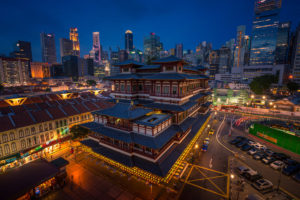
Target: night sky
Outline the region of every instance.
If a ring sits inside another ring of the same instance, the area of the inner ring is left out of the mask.
[[[92,31],[100,31],[100,41],[106,51],[110,46],[115,51],[117,47],[124,48],[124,32],[128,29],[132,30],[134,35],[134,45],[141,50],[143,49],[143,37],[151,32],[154,32],[159,35],[166,49],[173,48],[176,43],[184,43],[184,49],[194,49],[202,41],[212,42],[214,49],[218,48],[228,40],[236,37],[236,27],[239,25],[247,25],[246,33],[251,34],[251,26],[253,15],[254,0],[184,0],[180,1],[174,0],[97,0],[93,1],[87,0],[83,1],[49,0],[1,0],[0,25],[0,53],[7,54],[13,50],[14,43],[18,40],[30,41],[32,45],[33,57],[34,61],[41,61],[40,32],[54,33],[56,36],[57,57],[59,58],[59,38],[63,37],[68,38],[69,28],[73,26],[78,28],[82,56],[90,51],[92,46]],[[293,31],[300,20],[300,0],[283,0],[281,15],[281,21],[292,21]]]

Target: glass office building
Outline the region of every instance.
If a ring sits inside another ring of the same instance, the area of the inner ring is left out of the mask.
[[[283,22],[285,23],[280,23],[279,26],[277,37],[277,42],[275,56],[275,60],[276,64],[287,64],[288,57],[289,43],[289,38],[291,23],[289,22]]]
[[[250,65],[269,65],[274,63],[275,59],[275,54],[277,39],[277,35],[279,23],[279,16],[281,5],[281,0],[256,0],[255,3],[255,10],[254,8],[255,13],[253,22],[252,33],[251,47],[250,58]]]

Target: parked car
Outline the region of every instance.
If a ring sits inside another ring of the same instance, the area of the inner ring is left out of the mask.
[[[297,165],[300,164],[296,161],[292,159],[287,159],[283,161],[286,165]]]
[[[209,134],[209,135],[213,135],[215,131],[213,130],[215,129],[210,129]]]
[[[274,153],[273,156],[275,158],[278,160],[284,161],[285,160],[290,158],[291,157],[283,153]]]
[[[246,151],[247,151],[252,148],[248,143],[247,143],[243,145],[241,149],[241,150]]]
[[[236,139],[234,139],[229,142],[229,143],[233,145],[234,145],[240,142],[242,140]]]
[[[262,178],[262,174],[261,176],[258,172],[251,169],[248,169],[250,170],[244,172],[242,175],[244,177],[248,180],[252,182],[253,182]]]
[[[247,139],[246,137],[242,136],[237,136],[236,139],[244,140]]]
[[[240,148],[245,144],[247,144],[247,142],[248,141],[244,140],[240,142],[235,145],[236,147]]]
[[[265,157],[266,155],[262,152],[257,152],[259,153],[255,153],[253,156],[254,159],[259,160]]]
[[[265,156],[262,160],[263,163],[265,164],[269,164],[277,160],[273,157],[269,156],[266,157]]]
[[[250,140],[249,139],[248,143],[251,147],[252,146],[256,143],[254,141]]]
[[[244,166],[240,166],[236,168],[239,174],[241,175],[250,170],[250,169]]]
[[[271,156],[275,153],[269,149],[266,149],[265,152],[268,156]]]
[[[259,151],[255,148],[253,146],[248,152],[249,155],[253,155]]]
[[[282,173],[288,176],[289,176],[299,171],[300,168],[300,164],[296,165],[288,165],[283,168]]]
[[[253,183],[252,182],[252,186],[256,189],[260,191],[271,189],[273,188],[273,183],[270,181],[266,179],[260,179],[258,180]]]
[[[272,167],[272,168],[278,170],[282,168],[283,166],[284,168],[284,162],[283,162],[279,160],[275,161],[269,165]]]
[[[299,172],[293,176],[292,177],[294,180],[300,183],[300,172]]]

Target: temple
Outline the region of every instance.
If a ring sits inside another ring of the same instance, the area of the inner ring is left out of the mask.
[[[195,135],[208,116],[207,112],[208,108],[208,77],[204,75],[205,68],[200,67],[187,66],[186,62],[174,56],[164,58],[153,61],[153,65],[146,65],[130,60],[117,64],[120,68],[121,74],[106,78],[112,82],[112,91],[114,106],[110,108],[92,112],[95,121],[81,125],[90,130],[89,139],[82,141],[82,144],[88,147],[93,151],[105,157],[113,160],[129,167],[136,167],[162,177],[166,175],[172,166],[176,161],[187,145]]]

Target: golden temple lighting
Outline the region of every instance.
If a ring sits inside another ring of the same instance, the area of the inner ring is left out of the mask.
[[[60,93],[62,94],[57,94],[57,96],[63,100],[68,99],[70,99],[72,97],[73,93]]]
[[[101,89],[97,90],[98,89],[94,90],[90,90],[88,91],[95,95],[101,94],[104,90],[99,90]]]
[[[19,106],[21,105],[26,101],[27,97],[19,97],[17,98],[5,99],[4,101],[7,103],[11,106]]]

